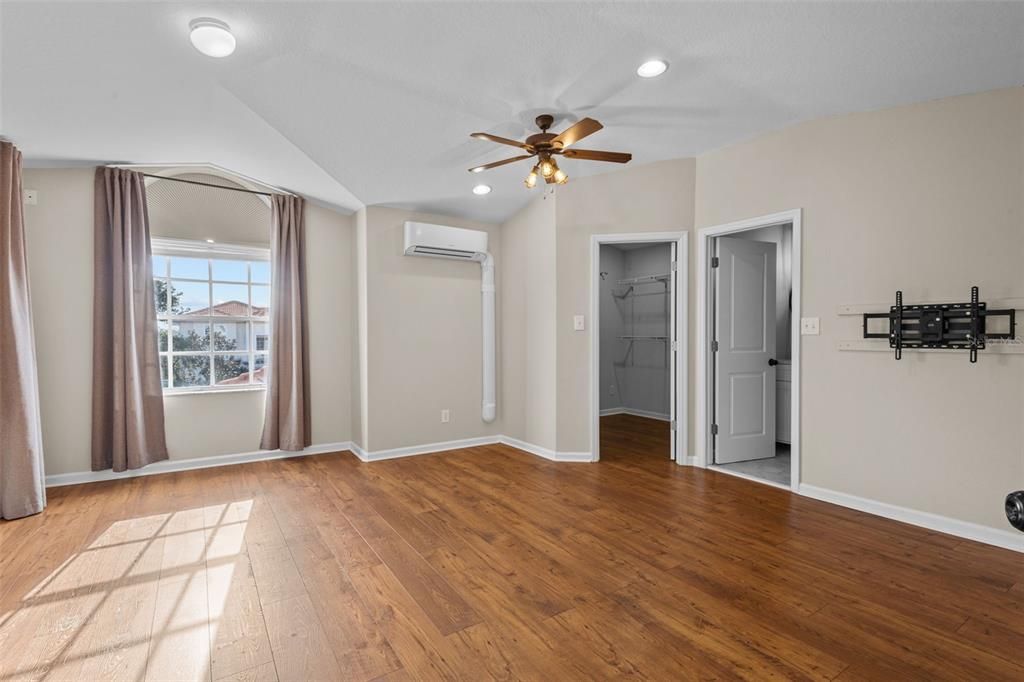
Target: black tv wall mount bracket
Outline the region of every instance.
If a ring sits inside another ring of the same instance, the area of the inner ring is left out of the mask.
[[[970,301],[963,303],[904,305],[902,291],[896,291],[896,304],[886,313],[867,313],[863,315],[863,339],[888,339],[896,360],[901,360],[903,348],[920,349],[958,349],[969,350],[971,363],[977,362],[977,351],[986,348],[986,340],[1003,339],[1015,339],[1015,313],[1014,309],[1002,310],[989,310],[984,302],[979,302],[979,291],[977,286],[972,286]],[[997,317],[1007,318],[1007,331],[997,333],[989,330],[988,319]],[[870,320],[888,319],[888,331],[870,331]]]

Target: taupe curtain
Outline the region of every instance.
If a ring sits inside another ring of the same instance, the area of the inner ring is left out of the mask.
[[[97,168],[95,180],[94,289],[92,430],[92,469],[120,471],[139,468],[168,457],[165,439],[162,391],[159,365],[149,223],[143,174],[128,170],[113,168]]]
[[[9,142],[0,141],[0,516],[5,519],[14,519],[41,512],[46,504],[37,371],[30,301],[23,208],[21,172],[21,153]]]
[[[274,195],[272,201],[271,267],[272,276],[270,321],[271,341],[264,425],[261,443],[263,449],[301,450],[311,444],[311,436],[304,244],[303,200],[296,196]]]

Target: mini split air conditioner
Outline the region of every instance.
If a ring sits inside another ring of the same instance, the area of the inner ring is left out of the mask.
[[[495,373],[495,270],[493,258],[488,251],[488,233],[480,231],[408,221],[404,225],[404,253],[408,256],[430,257],[479,262],[481,267],[483,365],[482,370],[482,419],[487,423],[493,422],[496,416]]]
[[[421,256],[482,261],[487,253],[488,243],[488,234],[482,231],[442,226],[416,222],[405,222],[404,227],[404,254],[411,256]]]

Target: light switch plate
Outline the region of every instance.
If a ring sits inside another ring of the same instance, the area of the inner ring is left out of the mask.
[[[808,317],[806,318],[801,318],[801,335],[820,335],[820,318],[816,317]]]
[[[33,189],[25,189],[23,193],[24,204],[29,205],[37,205],[38,201],[38,191]]]
[[[585,328],[585,319],[583,315],[576,315],[573,319],[574,331],[583,331]]]

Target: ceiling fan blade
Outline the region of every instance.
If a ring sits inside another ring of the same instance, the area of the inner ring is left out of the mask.
[[[522,155],[479,166],[469,169],[469,171],[474,173],[479,172],[500,166],[522,160],[532,158],[532,154],[527,155]]]
[[[603,125],[595,119],[588,118],[584,118],[552,139],[551,144],[564,149],[578,141],[602,129]]]
[[[629,153],[625,153],[589,150],[577,149],[569,149],[562,153],[565,157],[570,158],[585,160],[601,161],[619,163],[626,163],[630,161],[633,156]]]
[[[522,142],[482,132],[471,133],[470,136],[477,139],[485,140],[529,150],[531,149],[529,146]]]

